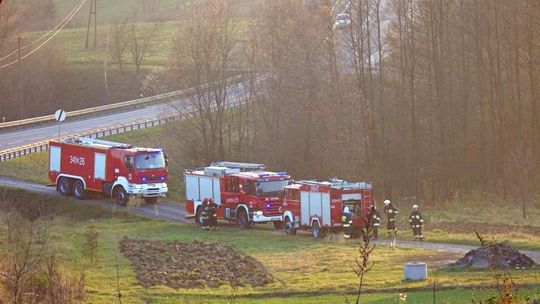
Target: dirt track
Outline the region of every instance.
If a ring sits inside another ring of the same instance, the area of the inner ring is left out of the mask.
[[[175,222],[193,223],[193,219],[186,219],[187,212],[182,204],[173,204],[162,200],[158,205],[142,205],[138,207],[129,209],[133,212],[145,217]],[[477,246],[437,243],[396,240],[396,246],[412,248],[421,248],[443,252],[462,254],[477,248]],[[48,195],[61,195],[52,187],[31,183],[7,177],[0,176],[0,187],[9,187],[22,189]],[[112,200],[95,199],[83,201],[86,204],[95,204],[105,206],[111,208],[127,208],[116,206]],[[520,252],[524,253],[540,264],[540,251],[535,251],[521,250]],[[388,240],[382,239],[376,243],[382,246],[390,245]],[[309,235],[301,233],[296,237],[312,237]],[[275,233],[280,234],[280,231],[269,230],[269,233]],[[232,225],[224,225],[223,228],[232,227]]]

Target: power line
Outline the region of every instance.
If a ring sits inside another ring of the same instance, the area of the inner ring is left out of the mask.
[[[10,66],[20,61],[21,60],[26,58],[36,52],[40,49],[52,39],[66,26],[82,7],[87,0],[81,0],[81,2],[72,15],[62,24],[60,28],[59,28],[48,38],[42,43],[34,49],[17,60],[11,62],[0,66],[0,69]],[[18,49],[15,51],[17,52],[20,50]]]
[[[48,36],[59,27],[71,16],[76,12],[77,8],[77,6],[71,11],[70,11],[68,15],[60,22],[54,27],[45,34],[44,35],[28,44],[21,47],[21,51],[35,44],[44,39]],[[15,54],[20,50],[16,49],[0,59],[0,61],[2,61],[10,57]]]

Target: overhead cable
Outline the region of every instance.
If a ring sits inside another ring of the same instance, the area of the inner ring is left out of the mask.
[[[71,20],[78,12],[82,7],[87,0],[81,0],[80,4],[73,10],[72,10],[70,14],[59,23],[55,28],[57,28],[55,32],[42,43],[32,50],[20,58],[20,60],[24,59],[36,52],[46,44],[60,32]],[[22,49],[34,44],[39,40],[40,42],[45,37],[51,32],[54,31],[54,27],[51,31],[37,40],[26,46],[20,48]],[[19,59],[0,66],[0,69],[10,66],[18,62]],[[0,61],[10,56],[14,53],[20,51],[17,49],[9,54],[5,57],[0,59]]]

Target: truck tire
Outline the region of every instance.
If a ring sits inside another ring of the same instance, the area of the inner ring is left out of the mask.
[[[83,182],[79,180],[77,180],[73,183],[72,194],[73,192],[73,197],[80,200],[84,200],[86,196],[86,190],[85,190]]]
[[[120,205],[121,206],[127,206],[129,199],[129,197],[127,193],[123,187],[121,186],[115,187],[113,191],[116,204]]]
[[[157,204],[158,200],[158,197],[145,197],[144,199],[145,203],[149,205],[153,205]]]
[[[60,177],[58,181],[57,189],[60,194],[64,196],[70,196],[72,193],[72,186],[73,188],[72,181],[68,178],[64,177]]]
[[[274,221],[272,222],[275,229],[278,230],[283,229],[284,226],[282,221]]]
[[[326,236],[327,230],[323,228],[321,228],[318,221],[314,221],[312,227],[312,236],[318,239],[322,239]]]
[[[239,228],[244,229],[248,228],[250,224],[249,221],[248,217],[246,213],[242,208],[238,213],[236,221]]]
[[[288,235],[295,235],[296,233],[296,229],[288,216],[286,218],[285,216],[284,227],[285,233]]]

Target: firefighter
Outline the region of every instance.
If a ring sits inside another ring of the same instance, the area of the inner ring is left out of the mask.
[[[409,218],[409,222],[412,229],[413,235],[415,240],[423,240],[423,234],[422,230],[424,221],[421,214],[418,209],[419,209],[418,205],[415,204],[411,213]]]
[[[201,221],[202,229],[204,230],[208,230],[209,228],[209,219],[210,221],[209,214],[209,206],[210,202],[209,199],[205,198],[202,203],[201,210]]]
[[[208,209],[208,213],[209,229],[216,230],[217,228],[217,210],[218,206],[217,205],[211,197],[209,200]]]
[[[348,206],[345,206],[343,210],[343,214],[341,219],[343,228],[344,230],[344,238],[349,239],[351,236],[352,216],[352,214],[351,214]]]
[[[373,240],[378,240],[378,232],[380,224],[381,218],[380,212],[378,210],[375,204],[371,205],[370,222],[372,229],[373,234],[372,235]]]
[[[398,233],[398,229],[396,225],[396,216],[398,212],[398,208],[397,210],[393,205],[390,200],[385,200],[384,203],[384,212],[387,218],[387,229],[388,237],[393,237],[393,241],[391,241],[390,245],[391,249],[395,247],[395,243],[396,237]]]

